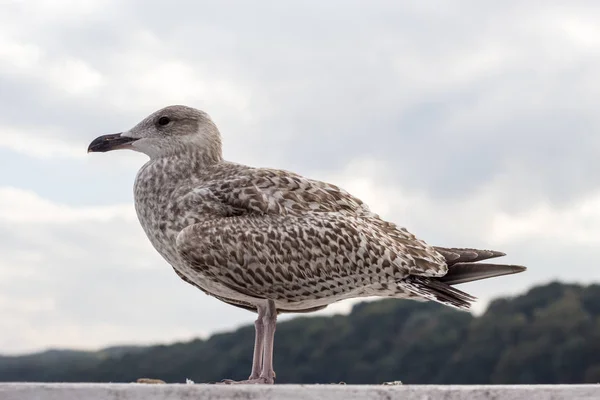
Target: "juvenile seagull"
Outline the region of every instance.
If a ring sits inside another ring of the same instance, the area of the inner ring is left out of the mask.
[[[496,251],[454,248],[432,247],[404,229],[382,219],[357,198],[335,185],[310,179],[284,170],[251,167],[226,161],[222,158],[221,139],[218,129],[206,113],[193,108],[178,105],[167,107],[153,113],[128,131],[98,137],[89,145],[88,152],[104,152],[117,149],[131,149],[148,155],[150,159],[139,171],[134,184],[135,206],[140,223],[153,246],[174,269],[180,278],[222,301],[258,313],[252,370],[248,380],[237,382],[225,379],[226,383],[274,383],[273,344],[277,314],[284,312],[312,312],[344,299],[371,296],[431,300],[461,309],[467,309],[474,298],[450,285],[525,271],[525,267],[479,263],[475,262],[505,255]]]

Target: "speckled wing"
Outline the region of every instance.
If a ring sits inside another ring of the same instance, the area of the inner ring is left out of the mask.
[[[174,271],[178,276],[178,277],[187,283],[199,289],[208,295],[211,295],[221,301],[240,308],[253,312],[257,312],[256,306],[250,303],[243,301],[224,297],[209,293],[196,283],[188,278],[174,267]],[[320,305],[320,306],[297,309],[292,310],[288,310],[284,308],[278,308],[277,311],[279,313],[285,313],[289,312],[298,313],[307,313],[317,311],[323,309],[327,307],[327,305]]]
[[[341,188],[331,184],[315,180],[308,179],[292,172],[274,169],[244,167],[230,172],[230,176],[221,177],[207,186],[215,197],[224,203],[236,207],[240,207],[248,213],[257,214],[296,214],[312,212],[349,212],[361,216],[375,216],[364,203]]]
[[[253,170],[249,176],[223,181],[195,192],[205,197],[204,202],[217,201],[235,211],[231,216],[217,217],[191,225],[181,231],[177,237],[177,249],[184,260],[198,273],[249,297],[274,299],[286,302],[299,302],[363,291],[367,288],[394,291],[398,283],[410,275],[433,277],[444,275],[448,270],[443,256],[405,230],[383,220],[369,211],[363,203],[338,187],[277,170]]]

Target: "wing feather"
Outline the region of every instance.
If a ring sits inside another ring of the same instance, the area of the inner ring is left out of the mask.
[[[363,288],[373,284],[393,285],[410,275],[433,277],[446,275],[447,267],[445,259],[441,254],[406,230],[382,219],[358,199],[337,186],[305,178],[287,171],[266,169],[249,169],[242,172],[238,171],[229,179],[217,179],[194,191],[199,198],[187,203],[201,205],[204,209],[229,210],[189,225],[178,234],[176,242],[178,252],[197,273],[248,297],[280,299],[290,301],[308,300],[320,296],[325,297]]]

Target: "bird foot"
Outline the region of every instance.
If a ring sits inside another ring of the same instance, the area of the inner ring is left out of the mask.
[[[257,378],[252,378],[247,380],[237,381],[231,380],[229,379],[225,379],[218,383],[219,384],[274,384],[274,378],[272,377],[261,377]]]

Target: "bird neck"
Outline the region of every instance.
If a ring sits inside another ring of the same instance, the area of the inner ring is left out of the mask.
[[[165,156],[166,162],[184,165],[186,165],[192,169],[195,170],[206,168],[223,161],[222,153],[220,147],[216,148],[206,147],[189,147],[189,146],[173,154]]]

